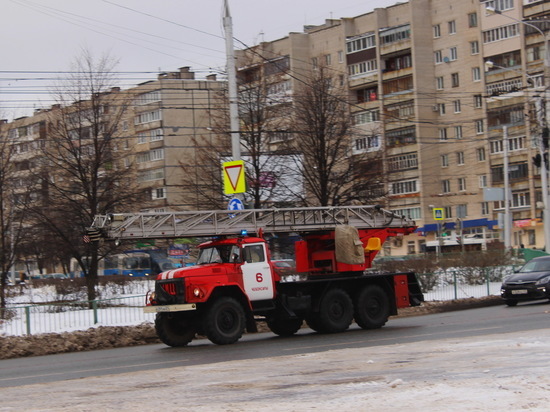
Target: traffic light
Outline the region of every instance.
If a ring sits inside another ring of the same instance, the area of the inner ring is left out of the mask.
[[[542,141],[544,149],[548,149],[549,147],[549,142],[550,130],[548,127],[544,127],[542,131]]]
[[[535,166],[539,168],[541,167],[542,163],[542,159],[540,154],[536,154],[532,159]]]

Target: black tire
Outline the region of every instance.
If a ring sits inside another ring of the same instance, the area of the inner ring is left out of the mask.
[[[293,336],[301,327],[304,321],[300,318],[287,318],[275,315],[275,316],[266,318],[267,324],[271,331],[277,335],[282,336]]]
[[[155,320],[155,329],[158,336],[162,342],[169,346],[176,347],[186,346],[190,342],[192,341],[196,333],[196,325],[193,319],[180,312],[174,313],[157,313]]]
[[[383,327],[388,320],[390,313],[390,300],[387,294],[383,288],[377,285],[368,285],[361,290],[357,297],[355,304],[355,310],[354,317],[357,324],[364,329],[375,329]]]
[[[507,306],[512,307],[517,305],[518,304],[518,300],[508,299],[506,299],[505,302]]]
[[[232,344],[239,340],[244,332],[246,324],[244,310],[241,304],[233,298],[229,297],[222,297],[212,303],[205,315],[203,324],[204,328],[204,332],[208,339],[212,342],[219,345]]]
[[[351,299],[347,292],[341,289],[335,288],[327,291],[321,299],[317,318],[312,322],[320,333],[337,333],[342,332],[348,329],[353,319],[353,304]]]

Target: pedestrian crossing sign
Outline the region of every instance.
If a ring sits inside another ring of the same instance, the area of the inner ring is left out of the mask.
[[[433,208],[433,216],[434,220],[441,220],[445,219],[445,212],[444,208]]]

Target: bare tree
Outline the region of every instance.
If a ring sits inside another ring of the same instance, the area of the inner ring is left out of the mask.
[[[294,98],[292,128],[295,138],[295,146],[303,154],[302,163],[295,166],[302,170],[304,181],[304,191],[301,195],[303,204],[325,206],[347,204],[353,201],[365,202],[367,198],[380,196],[380,192],[369,190],[370,186],[381,187],[381,182],[376,183],[375,179],[381,175],[381,152],[358,151],[353,154],[352,143],[358,136],[358,132],[352,125],[350,119],[350,108],[346,93],[343,87],[338,86],[337,79],[332,77],[330,71],[324,67],[318,67],[302,80]],[[374,133],[361,136],[371,142],[379,138]]]
[[[124,209],[137,201],[138,191],[133,169],[124,164],[127,152],[122,149],[128,138],[123,126],[130,106],[131,96],[115,88],[116,80],[113,70],[116,63],[108,55],[96,60],[85,50],[80,58],[76,59],[75,66],[67,80],[60,83],[56,95],[59,105],[52,113],[48,121],[48,134],[39,176],[43,178],[44,202],[39,206],[32,209],[34,215],[56,241],[61,242],[68,253],[79,262],[87,280],[88,300],[95,300],[98,271],[98,264],[103,252],[98,242],[83,243],[82,237],[95,215]]]
[[[13,158],[15,147],[8,139],[7,133],[2,132],[0,135],[0,308],[6,308],[6,288],[10,271],[13,267],[15,262],[17,248],[22,239],[24,226],[23,225],[24,213],[29,203],[31,190],[17,190],[17,186],[15,181],[16,175],[16,170]]]
[[[284,99],[277,98],[274,93],[270,93],[270,88],[277,84],[276,79],[248,81],[241,79],[239,86],[239,107],[241,158],[245,162],[247,186],[247,191],[243,195],[245,203],[254,208],[261,208],[267,203],[272,204],[281,198],[280,187],[276,183],[286,171],[282,166],[280,160],[291,153],[284,150],[272,151],[271,144],[275,136],[285,134],[285,113],[288,113],[289,106]],[[208,208],[224,208],[227,199],[222,196],[223,186],[221,165],[225,161],[231,160],[231,143],[227,105],[227,95],[221,92],[216,107],[211,111],[212,129],[217,137],[213,140],[203,135],[193,141],[197,155],[197,165],[180,165],[190,174],[193,170],[201,170],[201,174],[196,176],[193,190],[202,200],[200,204]]]

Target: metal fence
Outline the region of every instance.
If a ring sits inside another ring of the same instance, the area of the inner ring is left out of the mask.
[[[152,322],[155,314],[147,314],[142,311],[145,301],[145,295],[132,296],[99,300],[56,303],[50,303],[35,305],[16,306],[0,309],[0,336],[26,335],[81,330],[96,326],[126,326],[135,325],[145,322]]]
[[[153,322],[155,314],[144,313],[143,308],[145,301],[145,295],[87,301],[56,303],[50,303],[35,305],[15,306],[0,310],[0,336],[41,334],[39,333],[58,333],[68,331],[83,330],[97,326],[127,326],[136,325],[146,322]],[[436,273],[417,274],[426,301],[444,301],[468,298],[477,298],[499,294],[502,279],[513,270],[509,266],[482,269],[468,268],[454,268],[440,271]]]

